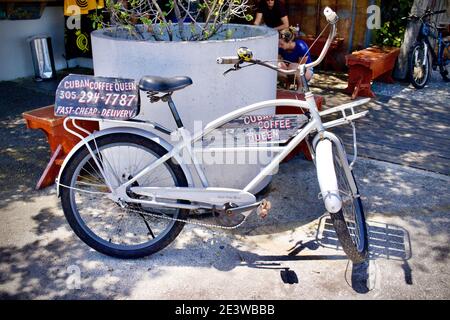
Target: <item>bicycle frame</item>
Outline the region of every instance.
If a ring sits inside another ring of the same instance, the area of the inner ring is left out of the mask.
[[[428,55],[428,51],[431,53],[432,57],[432,61],[434,62],[438,60],[438,55],[436,55],[435,51],[433,48],[429,39],[429,37],[431,37],[435,39],[438,39],[438,37],[432,33],[429,29],[432,26],[428,26],[425,22],[422,22],[422,24],[419,36],[419,41],[423,41],[425,44],[425,52],[423,64],[425,65],[427,63]]]
[[[211,132],[232,120],[246,114],[262,109],[279,105],[286,105],[306,109],[310,111],[312,115],[312,119],[305,128],[298,133],[287,146],[283,147],[268,146],[256,147],[218,148],[210,149],[206,148],[202,150],[209,151],[223,151],[227,152],[248,151],[264,151],[281,152],[243,189],[246,193],[252,191],[269,173],[273,171],[280,162],[309,134],[315,130],[320,131],[324,131],[313,95],[310,94],[306,96],[307,102],[292,100],[275,100],[258,103],[243,108],[230,113],[208,124],[203,131],[189,138],[189,133],[186,129],[182,128],[175,131],[181,137],[182,141],[176,145],[173,150],[144,170],[137,175],[132,179],[120,187],[125,188],[130,186],[137,180],[144,175],[150,172],[154,167],[159,165],[171,158],[183,149],[187,151],[197,173],[204,188],[209,187],[208,180],[195,155],[195,149],[192,148],[193,144],[201,139]]]
[[[425,58],[423,63],[424,65],[427,63],[428,55],[428,51],[430,51],[432,58],[432,62],[433,67],[442,65],[444,66],[449,63],[449,59],[443,59],[443,54],[444,50],[450,46],[450,42],[443,40],[443,36],[442,32],[436,31],[436,34],[430,29],[437,29],[433,25],[427,22],[420,18],[421,24],[420,31],[418,37],[418,41],[423,41],[425,44]],[[438,52],[436,55],[435,49],[430,42],[429,37],[435,39],[438,43]]]
[[[248,205],[256,201],[253,197],[249,196],[255,187],[280,164],[283,159],[310,134],[317,133],[314,145],[321,139],[329,139],[336,145],[339,156],[347,161],[345,151],[336,136],[325,129],[348,123],[366,115],[367,111],[357,114],[353,111],[354,107],[367,103],[370,99],[360,100],[319,113],[313,95],[310,91],[306,96],[306,101],[292,100],[274,100],[257,103],[237,110],[221,117],[210,123],[201,131],[191,137],[189,132],[183,128],[178,129],[171,133],[179,136],[181,140],[166,154],[139,172],[130,180],[116,188],[112,187],[113,183],[107,179],[109,175],[102,173],[105,182],[111,189],[110,198],[115,201],[144,204],[162,207],[167,207],[187,209],[212,209],[214,205],[218,205],[221,200],[220,206],[229,201],[241,201],[240,205]],[[276,105],[285,105],[308,110],[312,114],[309,122],[304,128],[299,130],[286,146],[249,146],[233,148],[205,148],[204,151],[228,152],[249,151],[269,151],[278,153],[260,173],[241,190],[221,188],[209,188],[208,180],[195,155],[196,151],[193,145],[211,132],[232,120],[246,114]],[[178,158],[182,150],[186,150],[196,173],[199,177],[203,188],[148,188],[147,193],[151,194],[152,200],[130,198],[127,194],[127,190],[142,192],[138,187],[132,187],[133,183],[172,158]],[[82,140],[78,147],[87,146],[91,156],[101,162],[94,149],[89,147],[89,142],[96,139],[84,138],[65,125],[67,131],[79,136]],[[321,116],[337,112],[344,114],[343,118],[326,123],[322,123]],[[181,200],[190,195],[200,204],[188,204],[160,201],[155,199]],[[212,199],[218,194],[230,195],[228,199],[221,198],[213,204]],[[351,116],[345,116],[345,110],[352,109]],[[355,196],[357,193],[356,186],[351,186]],[[78,120],[74,117],[65,119],[65,123],[70,120]],[[347,167],[346,174],[351,175],[351,170]],[[152,127],[158,124],[148,123]],[[104,167],[103,162],[97,165]]]

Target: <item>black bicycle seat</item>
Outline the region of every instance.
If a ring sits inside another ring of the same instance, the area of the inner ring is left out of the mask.
[[[141,78],[139,84],[139,88],[142,90],[154,92],[160,92],[164,93],[171,92],[185,88],[193,83],[191,78],[185,76],[169,77],[149,76],[145,76]]]

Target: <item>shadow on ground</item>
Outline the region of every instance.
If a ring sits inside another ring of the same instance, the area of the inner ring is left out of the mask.
[[[254,248],[255,252],[245,244],[232,244],[222,235],[196,233],[195,229],[188,229],[189,239],[182,245],[175,245],[151,257],[131,261],[119,261],[102,255],[90,249],[71,235],[62,239],[46,240],[39,240],[21,247],[13,246],[0,246],[0,286],[8,284],[9,290],[0,290],[0,299],[33,299],[37,298],[54,299],[107,299],[128,296],[135,285],[146,274],[154,280],[167,275],[167,267],[178,267],[213,268],[226,272],[238,268],[265,269],[279,270],[280,282],[287,284],[299,284],[296,272],[288,267],[289,262],[302,261],[317,261],[348,260],[337,242],[334,232],[328,225],[328,217],[324,216],[320,220],[316,239],[307,241],[299,240],[285,254],[273,255],[257,254],[258,248]],[[374,290],[377,274],[371,266],[379,259],[401,261],[404,274],[404,282],[408,285],[414,285],[413,271],[408,261],[413,256],[408,231],[395,225],[369,221],[370,258],[367,262],[359,265],[348,264],[344,277],[355,293],[364,294]],[[52,232],[63,224],[63,218],[49,221],[48,210],[41,210],[37,219],[42,226],[34,231],[40,234]],[[74,276],[73,270],[80,270],[80,281]],[[77,285],[87,290],[75,290],[70,286]],[[319,248],[330,248],[325,255]],[[441,256],[448,260],[448,250]],[[116,270],[118,261],[121,269]]]

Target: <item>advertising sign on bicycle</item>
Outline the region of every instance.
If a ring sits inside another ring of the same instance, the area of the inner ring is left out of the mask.
[[[234,146],[246,146],[261,143],[281,144],[285,143],[296,134],[298,130],[302,129],[309,121],[308,116],[303,115],[246,115],[232,120],[212,132],[203,139],[203,145],[211,147],[215,141],[219,144],[225,141],[232,141]],[[222,136],[222,142],[220,138]]]
[[[55,115],[60,116],[70,116],[84,118],[96,118],[122,120],[127,120],[136,116],[139,112],[138,103],[139,97],[137,85],[133,79],[112,78],[70,74],[60,82],[56,92],[55,111]]]

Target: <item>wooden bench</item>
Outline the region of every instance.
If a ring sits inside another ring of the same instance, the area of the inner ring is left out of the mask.
[[[305,141],[304,141],[299,145],[285,158],[284,163],[292,159],[298,154],[302,152],[307,160],[311,161],[312,157]],[[294,91],[284,90],[279,89],[277,92],[277,99],[286,99],[305,100],[304,94],[301,94]],[[305,113],[306,110],[300,110],[296,107],[284,106],[276,106],[276,114],[294,114]],[[324,102],[324,98],[320,96],[315,95],[316,104],[317,104],[319,111],[322,111],[322,106]]]
[[[375,95],[371,89],[371,80],[377,80],[389,83],[395,83],[392,77],[392,73],[398,56],[400,52],[400,48],[392,48],[388,47],[384,48],[376,47],[371,47],[363,50],[354,52],[351,54],[346,56],[346,64],[349,69],[349,73],[348,86],[345,90],[345,92],[352,95],[352,99],[354,99],[358,96],[375,98]]]
[[[60,167],[65,157],[79,141],[79,139],[66,131],[63,126],[64,117],[54,116],[54,106],[51,105],[46,107],[36,109],[23,113],[22,115],[26,122],[27,127],[31,129],[40,129],[45,133],[51,150],[51,158],[39,180],[36,186],[36,189],[40,189],[52,185],[59,172]],[[76,123],[88,131],[92,132],[99,129],[98,122],[92,121],[80,120]],[[69,122],[69,128],[74,129],[72,125]]]

